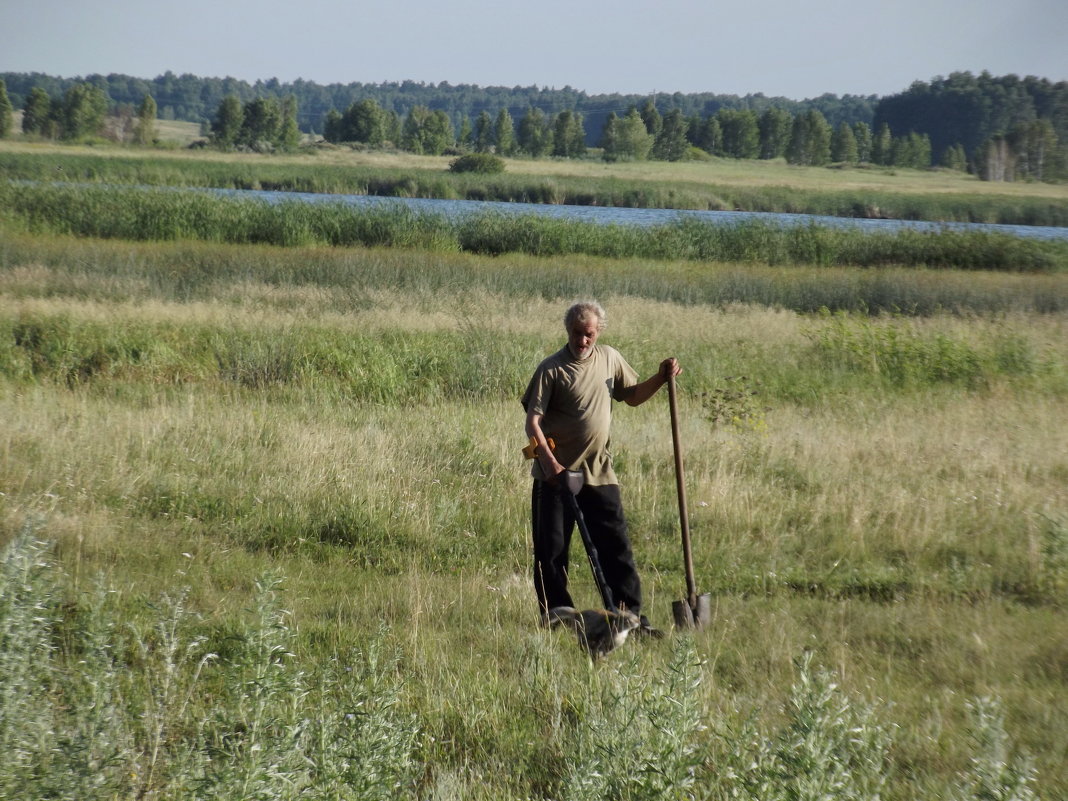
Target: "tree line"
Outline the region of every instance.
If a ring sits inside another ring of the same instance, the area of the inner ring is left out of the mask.
[[[73,82],[38,74],[4,73],[6,104],[24,109],[23,131],[45,137],[75,139],[89,135],[105,113],[123,119],[124,141],[152,141],[148,102],[159,103],[158,116],[200,120],[216,145],[262,150],[294,148],[303,131],[333,142],[362,143],[372,147],[388,144],[418,153],[495,152],[504,155],[583,157],[590,147],[599,147],[606,160],[678,159],[709,155],[734,158],[784,158],[793,164],[866,163],[890,166],[968,170],[986,180],[1062,180],[1068,177],[1068,82],[962,72],[928,82],[916,81],[906,92],[881,98],[826,95],[802,102],[751,94],[744,97],[705,94],[609,95],[590,96],[573,89],[512,88],[406,82],[323,86],[299,80],[290,84],[176,76],[169,72],[151,81],[110,74]],[[0,130],[10,129],[9,114],[0,102]]]
[[[983,72],[977,76],[967,72],[958,72],[928,82],[916,81],[905,92],[882,98],[875,108],[874,124],[887,126],[894,131],[914,131],[928,135],[934,155],[943,162],[965,158],[976,173],[986,180],[1041,179],[1068,179],[1068,82],[1010,75],[998,77]]]
[[[928,137],[917,134],[894,138],[885,124],[874,136],[867,122],[841,122],[835,129],[816,108],[795,115],[771,106],[759,115],[751,110],[721,109],[709,116],[685,116],[677,107],[662,115],[650,97],[640,107],[635,105],[620,117],[611,112],[605,119],[596,144],[604,161],[681,160],[713,156],[741,159],[783,159],[792,164],[819,166],[833,163],[862,163],[921,168],[931,165],[931,146]],[[328,142],[361,144],[372,148],[390,145],[416,153],[435,155],[460,152],[493,153],[508,156],[582,158],[588,155],[586,119],[579,111],[566,110],[550,115],[530,106],[517,121],[506,107],[492,114],[484,110],[473,120],[464,115],[457,130],[446,113],[417,105],[405,118],[366,97],[342,111],[330,110],[325,121],[324,137]]]
[[[86,83],[106,93],[112,106],[135,108],[147,94],[155,98],[161,118],[211,123],[221,102],[232,95],[243,104],[258,98],[272,98],[280,102],[291,96],[297,99],[299,128],[306,133],[323,134],[327,116],[332,109],[343,110],[362,99],[370,99],[386,110],[405,118],[417,105],[446,113],[456,129],[464,115],[475,120],[483,110],[494,114],[505,108],[516,119],[532,106],[551,116],[567,109],[582,114],[589,132],[587,143],[592,146],[609,113],[624,113],[630,106],[642,103],[646,95],[616,93],[591,95],[571,87],[482,87],[468,84],[430,83],[412,81],[372,83],[322,84],[301,80],[283,83],[274,78],[251,83],[237,79],[200,77],[189,74],[176,75],[169,71],[153,79],[143,79],[120,74],[90,75],[83,78],[62,78],[39,73],[1,73],[15,108],[21,108],[32,88],[40,88],[52,97],[61,97],[72,85]],[[655,104],[662,112],[677,107],[685,116],[713,114],[721,108],[750,109],[759,113],[772,105],[794,113],[811,108],[819,109],[831,123],[871,121],[877,97],[825,93],[817,98],[799,100],[755,94],[677,93],[656,93]]]
[[[139,102],[135,113],[128,109],[109,111],[109,98],[100,88],[87,83],[73,84],[60,97],[51,97],[43,88],[35,87],[30,90],[22,105],[22,132],[32,136],[63,141],[75,141],[102,136],[146,145],[156,141],[157,106],[151,95],[145,95]],[[0,78],[0,138],[10,135],[13,129],[13,107],[4,80]]]

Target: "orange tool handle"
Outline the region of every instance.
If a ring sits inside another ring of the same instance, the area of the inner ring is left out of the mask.
[[[525,459],[533,459],[538,455],[537,450],[537,444],[535,438],[531,437],[528,445],[522,449]],[[555,441],[551,438],[547,438],[547,443],[551,451],[555,451]]]

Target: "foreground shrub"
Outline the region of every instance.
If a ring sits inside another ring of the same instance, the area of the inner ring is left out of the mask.
[[[421,734],[415,719],[402,709],[396,661],[376,639],[362,651],[341,656],[324,666],[302,664],[294,653],[294,634],[280,605],[277,579],[262,578],[247,622],[213,639],[181,593],[165,595],[150,608],[154,615],[147,626],[126,625],[110,594],[103,591],[69,602],[62,575],[28,525],[6,550],[0,568],[0,738],[5,757],[0,766],[0,798],[114,798],[291,799],[312,797],[356,801],[413,797],[420,768],[415,756]]]
[[[606,667],[603,675],[591,674],[587,695],[581,703],[563,787],[565,801],[591,801],[608,798],[631,799],[694,798],[699,769],[704,759],[700,737],[705,728],[698,702],[702,670],[691,638],[677,640],[670,660],[659,675],[649,675],[636,665]]]
[[[880,798],[889,778],[890,731],[878,722],[873,708],[852,702],[838,687],[831,672],[815,668],[810,651],[798,661],[798,678],[786,707],[786,724],[771,737],[758,734],[751,729],[729,749],[725,774],[728,797],[756,801],[799,801],[803,799],[834,799],[838,801],[872,801]]]

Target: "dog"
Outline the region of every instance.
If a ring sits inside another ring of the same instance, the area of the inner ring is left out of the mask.
[[[596,660],[623,644],[631,631],[638,629],[641,624],[638,616],[626,610],[587,610],[579,612],[571,606],[552,607],[548,612],[548,622],[550,626],[565,625],[575,631],[579,646],[586,650],[591,659]]]

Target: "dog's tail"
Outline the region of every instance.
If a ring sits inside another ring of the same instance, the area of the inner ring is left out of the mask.
[[[565,625],[573,629],[577,629],[582,620],[582,616],[575,608],[568,606],[561,606],[552,608],[548,611],[547,616],[548,623],[550,627],[555,627],[559,625]]]

